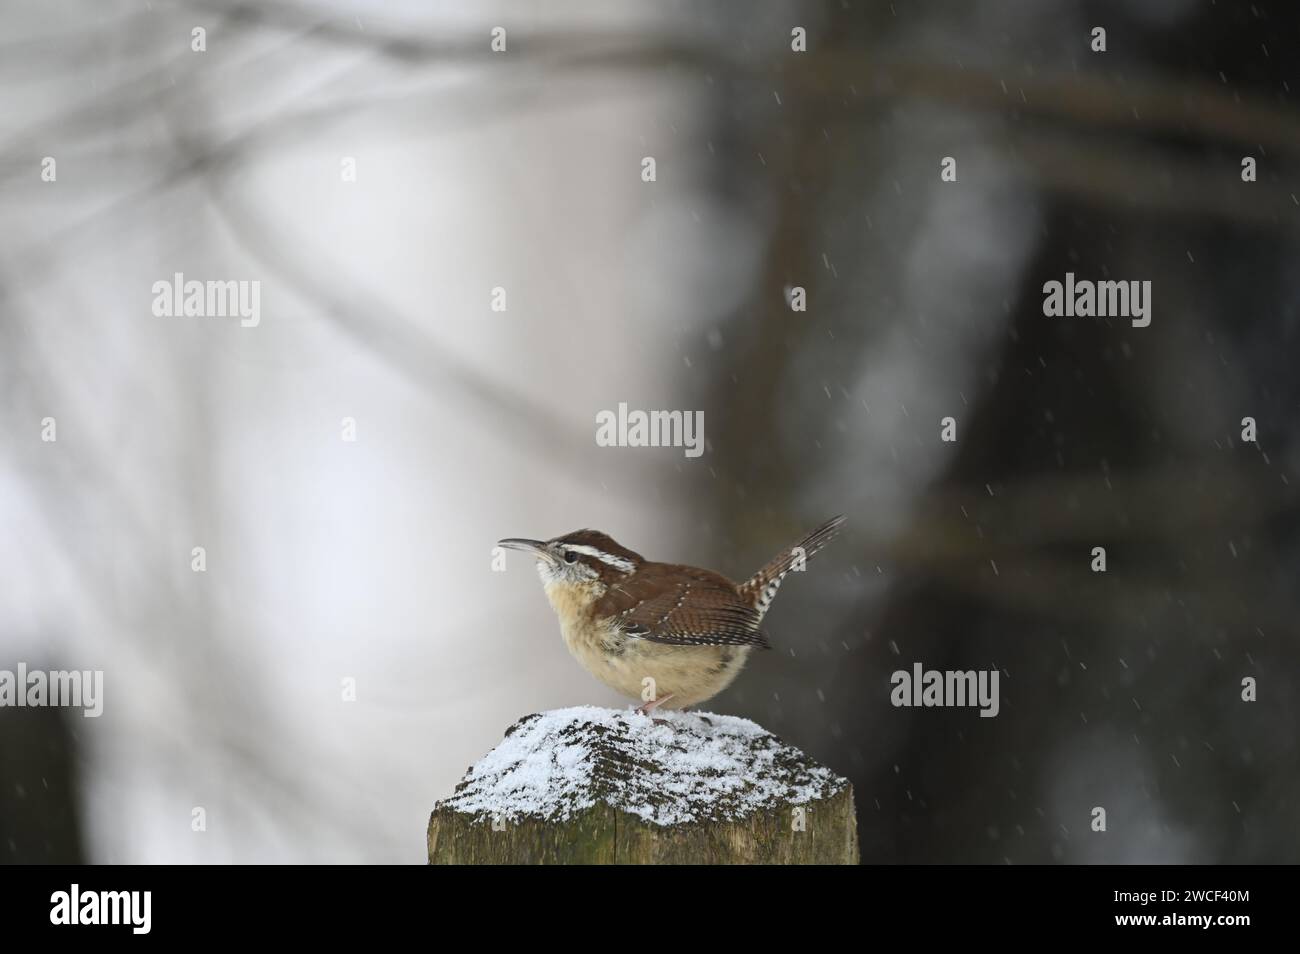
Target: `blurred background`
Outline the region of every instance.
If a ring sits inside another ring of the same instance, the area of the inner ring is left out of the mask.
[[[422,863],[428,811],[518,717],[551,707],[625,704],[571,661],[528,559],[491,570],[495,540],[597,527],[650,558],[692,563],[741,578],[830,514],[848,514],[847,532],[783,589],[766,625],[775,642],[711,708],[752,718],[853,780],[864,862],[1275,862],[1300,860],[1300,515],[1300,269],[1300,120],[1295,105],[1300,18],[1286,2],[583,3],[0,1],[0,668],[103,669],[105,712],[0,708],[0,861]],[[890,673],[913,666],[1001,669],[1001,713],[891,707]],[[1042,285],[1066,275],[1152,282],[1153,322],[1042,316]],[[595,413],[618,407],[703,410],[707,451],[596,446]],[[261,319],[155,317],[154,282],[259,280]],[[1107,808],[1108,832],[1089,831],[1093,806]],[[1107,548],[1107,573],[1090,571],[1094,546]],[[1258,702],[1242,702],[1242,678],[1258,679]],[[957,182],[940,181],[942,158],[957,159]],[[807,312],[789,308],[793,287],[807,289]]]

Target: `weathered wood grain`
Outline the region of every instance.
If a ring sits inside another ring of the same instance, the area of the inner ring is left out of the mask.
[[[743,720],[680,713],[665,729],[642,718],[595,709],[567,710],[528,717],[511,728],[501,746],[468,772],[454,795],[435,806],[427,830],[428,860],[437,864],[857,864],[859,852],[852,787],[783,742]],[[720,723],[733,773],[721,778],[714,769],[720,762],[707,734]],[[534,731],[546,717],[557,720],[561,733]],[[555,792],[547,768],[551,762],[567,766],[555,775]],[[684,771],[694,758],[704,769]],[[646,793],[669,793],[648,802]]]

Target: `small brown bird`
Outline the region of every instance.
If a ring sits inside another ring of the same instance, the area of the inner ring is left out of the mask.
[[[829,542],[845,520],[839,515],[814,530],[788,550],[782,552],[740,585],[717,573],[693,567],[648,561],[603,533],[585,528],[548,541],[513,538],[500,540],[498,546],[532,552],[549,601],[560,620],[562,636],[571,654],[593,675],[622,694],[645,701],[638,711],[649,714],[655,707],[683,708],[701,703],[722,691],[734,680],[754,648],[771,648],[760,624],[783,579]]]

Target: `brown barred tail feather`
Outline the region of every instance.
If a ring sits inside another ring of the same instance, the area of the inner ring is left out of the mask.
[[[738,588],[742,598],[755,609],[760,620],[769,607],[782,581],[795,566],[807,561],[833,538],[846,520],[841,514],[829,520],[806,535],[789,549],[781,552]]]

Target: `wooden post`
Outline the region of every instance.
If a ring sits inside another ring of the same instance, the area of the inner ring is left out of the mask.
[[[452,796],[437,803],[428,825],[428,861],[437,864],[551,864],[776,863],[857,864],[858,848],[852,789],[849,783],[746,719],[700,713],[661,712],[655,720],[627,711],[581,707],[526,716],[509,729],[501,743],[467,772]]]

